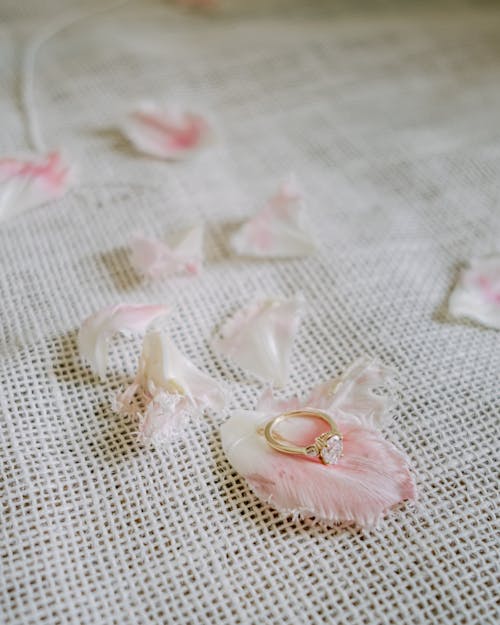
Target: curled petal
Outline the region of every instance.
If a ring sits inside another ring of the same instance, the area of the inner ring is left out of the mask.
[[[41,158],[36,156],[31,160],[20,160],[12,158],[0,159],[0,221],[14,215],[64,195],[70,183],[71,174],[69,166],[63,162],[61,155],[56,151]]]
[[[139,433],[140,438],[147,443],[160,444],[169,441],[181,431],[191,418],[200,416],[200,410],[186,397],[179,394],[165,392],[160,390],[153,395],[146,405],[144,413],[140,414]]]
[[[449,311],[455,317],[466,317],[493,328],[500,329],[500,254],[472,259],[467,269],[462,270],[457,284],[449,299]]]
[[[125,119],[122,125],[122,131],[136,148],[141,152],[163,159],[172,160],[178,160],[186,157],[206,143],[210,135],[210,130],[207,122],[202,116],[186,111],[166,108],[154,103],[145,103],[140,106]]]
[[[154,320],[166,314],[170,310],[165,306],[150,306],[120,304],[106,307],[85,319],[78,334],[78,344],[81,357],[88,362],[94,372],[103,378],[106,372],[108,355],[108,341],[116,333],[128,334],[144,332]]]
[[[280,387],[285,386],[288,376],[290,359],[294,338],[297,332],[304,306],[302,299],[297,297],[284,300],[267,299],[259,301],[239,311],[221,327],[221,337],[214,340],[214,348],[246,370],[265,380],[269,381]]]
[[[181,430],[189,418],[199,418],[205,409],[222,410],[225,404],[225,394],[220,385],[208,375],[201,371],[177,349],[168,336],[160,332],[151,332],[145,336],[136,381],[125,392],[120,394],[115,404],[117,411],[122,413],[131,411],[126,407],[132,403],[134,393],[137,400],[136,412],[139,416],[140,423],[139,431],[143,440],[153,443],[165,442]]]
[[[315,248],[314,243],[304,224],[302,197],[298,189],[294,177],[290,178],[284,182],[277,192],[257,214],[242,225],[240,229],[232,235],[231,244],[233,249],[238,255],[272,258],[281,258],[302,257],[311,254]]]
[[[257,404],[257,410],[269,414],[276,414],[287,411],[298,409],[305,406],[329,412],[334,411],[342,416],[343,420],[351,420],[369,428],[378,429],[389,422],[392,410],[395,404],[395,392],[397,388],[395,372],[376,360],[368,357],[362,357],[352,364],[344,374],[314,387],[308,396],[303,398],[296,397],[284,400],[276,399],[270,389],[263,393]]]
[[[203,262],[203,226],[198,226],[189,230],[175,246],[170,247],[162,241],[154,238],[148,238],[141,235],[134,236],[130,243],[131,252],[130,261],[137,272],[153,279],[179,273],[198,274],[201,270]]]
[[[404,455],[382,437],[381,433],[349,421],[342,421],[340,416],[336,417],[336,422],[343,436],[343,455],[336,465],[324,465],[316,459],[303,456],[283,454],[272,449],[266,442],[262,434],[263,426],[269,418],[268,414],[257,412],[236,412],[221,428],[221,437],[224,450],[233,468],[245,478],[256,495],[284,514],[299,517],[312,517],[327,524],[350,522],[367,527],[375,525],[390,508],[404,500],[416,498],[415,487]],[[280,436],[298,445],[306,446],[325,430],[325,424],[316,419],[301,419],[302,423],[298,426],[294,419],[281,422],[279,432]]]

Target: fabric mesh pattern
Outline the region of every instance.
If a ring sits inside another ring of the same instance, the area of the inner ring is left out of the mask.
[[[370,624],[492,624],[498,622],[498,472],[500,333],[446,317],[446,299],[460,264],[472,256],[493,252],[500,242],[499,11],[493,5],[447,12],[429,7],[408,14],[370,11],[351,17],[344,3],[301,3],[292,1],[231,7],[227,17],[205,18],[159,2],[134,3],[62,31],[39,52],[34,90],[40,123],[49,145],[62,146],[79,166],[79,183],[64,198],[0,225],[0,437],[1,529],[0,622],[5,625],[94,625],[168,623]],[[401,398],[387,436],[410,456],[419,489],[419,503],[395,510],[377,530],[331,529],[283,518],[259,502],[230,467],[221,449],[218,427],[226,415],[209,415],[164,449],[146,449],[137,442],[135,420],[115,416],[109,407],[112,394],[134,374],[141,341],[112,341],[109,378],[101,384],[79,363],[75,336],[82,318],[104,306],[118,301],[176,305],[166,325],[180,349],[233,392],[230,407],[252,408],[263,387],[214,353],[209,339],[222,320],[257,294],[289,296],[302,292],[309,304],[293,353],[292,374],[284,394],[304,393],[314,384],[340,372],[361,354],[375,355],[399,372]],[[295,171],[306,189],[311,227],[319,241],[319,254],[306,260],[262,262],[231,258],[227,238],[237,222],[259,207],[287,171]],[[115,130],[117,120],[137,99],[167,95],[212,112],[219,140],[188,162],[173,165],[136,155]],[[10,155],[27,148],[16,90],[20,55],[28,34],[68,6],[64,2],[32,3],[33,11],[7,0],[0,35],[2,154]],[[179,278],[153,283],[141,282],[129,265],[126,244],[136,230],[167,237],[201,220],[207,223],[205,271],[199,279]]]

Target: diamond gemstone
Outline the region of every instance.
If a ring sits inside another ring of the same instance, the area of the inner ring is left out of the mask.
[[[321,451],[321,458],[325,464],[337,464],[342,456],[343,448],[343,443],[342,438],[338,435],[333,435],[327,440],[325,445]]]

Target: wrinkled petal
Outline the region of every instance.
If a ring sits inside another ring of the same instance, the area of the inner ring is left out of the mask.
[[[155,393],[147,404],[144,413],[140,415],[139,434],[140,438],[146,443],[161,444],[170,440],[179,433],[192,418],[200,416],[200,410],[186,397],[179,394],[169,393],[160,390]]]
[[[127,334],[144,332],[154,320],[166,314],[170,309],[164,306],[134,305],[120,304],[106,307],[85,319],[78,334],[78,342],[81,358],[87,361],[93,371],[103,378],[106,372],[108,356],[108,343],[111,337],[117,333]]]
[[[466,317],[493,328],[500,329],[500,254],[474,259],[470,263],[468,268],[462,270],[457,284],[449,299],[449,311],[455,317]]]
[[[69,166],[63,162],[61,155],[56,151],[43,157],[33,156],[33,160],[21,160],[13,158],[6,158],[0,159],[0,221],[63,195],[67,189],[70,183],[71,174]]]
[[[221,337],[214,340],[214,348],[244,369],[263,379],[281,387],[286,384],[289,372],[290,359],[294,338],[297,332],[304,307],[303,300],[297,296],[289,299],[281,300],[270,299],[262,300],[240,310],[221,327]]]
[[[375,525],[390,508],[404,500],[414,499],[416,495],[414,483],[404,455],[382,437],[381,433],[349,421],[343,422],[339,417],[335,420],[343,436],[343,456],[336,465],[324,465],[316,459],[280,453],[272,449],[266,442],[261,432],[270,415],[264,413],[239,411],[221,426],[221,437],[224,450],[233,468],[244,477],[257,496],[283,514],[301,518],[312,517],[327,524],[350,522],[366,527]],[[300,429],[291,419],[280,424],[279,434],[299,445],[307,445],[326,429],[324,423],[315,419],[303,419]]]
[[[198,226],[189,230],[175,246],[169,246],[164,242],[158,239],[135,235],[130,243],[131,253],[130,260],[132,265],[138,273],[153,279],[174,275],[178,273],[198,274],[201,270],[203,263],[203,226]]]
[[[305,225],[302,195],[298,189],[294,177],[290,178],[282,184],[278,191],[256,215],[242,225],[234,234],[231,239],[231,245],[236,254],[247,256],[274,258],[286,258],[306,256],[314,252],[315,247],[314,242]]]
[[[209,376],[200,370],[179,351],[168,336],[160,332],[151,332],[145,336],[136,380],[125,392],[120,394],[116,406],[119,412],[127,411],[126,405],[132,401],[132,395],[136,394],[140,425],[139,430],[141,438],[147,442],[156,443],[164,442],[180,431],[187,421],[192,418],[199,418],[204,410],[209,409],[216,411],[222,410],[225,404],[225,395],[221,386]],[[139,405],[146,406],[141,411]]]
[[[187,111],[166,108],[154,103],[144,103],[128,116],[122,124],[122,131],[136,148],[141,152],[163,159],[176,160],[184,158],[205,144],[209,138],[210,132],[208,122],[200,115]]]
[[[256,410],[269,414],[278,414],[282,412],[298,409],[305,406],[329,412],[334,411],[341,414],[344,420],[353,420],[359,424],[374,429],[380,428],[389,421],[395,404],[395,393],[397,389],[395,372],[375,359],[363,357],[352,364],[344,374],[327,381],[313,388],[309,395],[303,398],[296,397],[284,400],[276,399],[271,389],[266,390],[258,401]]]

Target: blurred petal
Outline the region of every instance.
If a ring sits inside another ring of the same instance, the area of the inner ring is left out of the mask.
[[[455,317],[466,317],[493,328],[500,329],[500,254],[470,260],[468,269],[462,270],[457,284],[449,299],[449,311]]]
[[[188,231],[176,245],[171,247],[159,239],[145,237],[141,235],[135,235],[130,243],[131,252],[130,261],[137,272],[153,279],[169,276],[180,273],[198,274],[201,270],[203,262],[203,226],[196,226]]]
[[[350,522],[367,527],[375,525],[389,509],[403,500],[414,499],[416,495],[414,483],[403,454],[399,451],[378,432],[349,421],[335,420],[343,436],[343,455],[336,465],[324,465],[316,459],[280,453],[271,448],[260,433],[270,414],[239,411],[221,426],[221,437],[224,450],[234,469],[245,478],[257,496],[277,509],[283,514],[299,517],[312,517],[327,524]],[[279,435],[299,445],[307,445],[326,429],[324,423],[315,419],[303,419],[299,428],[291,419],[280,424]]]
[[[108,341],[116,333],[143,333],[154,320],[166,314],[170,309],[165,306],[149,306],[120,304],[106,307],[85,319],[78,334],[78,342],[81,358],[89,363],[93,371],[103,378],[106,372],[108,355]]]
[[[20,160],[12,158],[0,159],[0,221],[63,195],[69,186],[71,174],[69,166],[63,162],[61,156],[57,151],[43,157],[33,156],[33,160]]]
[[[314,252],[315,245],[304,224],[303,209],[303,199],[293,176],[283,183],[276,194],[268,201],[267,205],[248,221],[232,236],[231,243],[233,249],[238,255],[273,258],[286,258],[306,256]]]
[[[127,117],[122,124],[122,130],[129,140],[139,151],[162,159],[175,160],[184,158],[206,143],[210,135],[210,130],[207,122],[202,116],[186,111],[166,108],[154,103],[144,103]]]
[[[290,359],[294,339],[298,329],[304,306],[302,299],[298,297],[283,300],[268,299],[260,301],[240,310],[221,327],[221,337],[214,340],[214,348],[244,369],[265,380],[271,382],[280,387],[285,385],[288,378]]]

